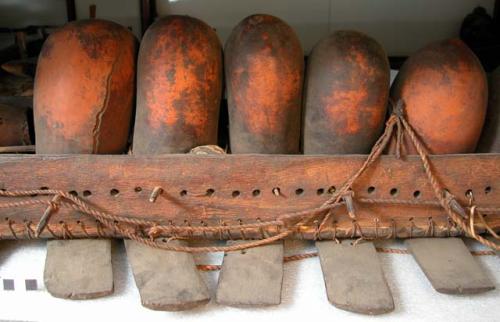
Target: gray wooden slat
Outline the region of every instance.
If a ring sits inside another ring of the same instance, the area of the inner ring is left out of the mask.
[[[328,300],[334,305],[341,309],[353,312],[373,315],[386,313],[394,310],[394,303],[392,295],[385,278],[378,255],[372,242],[361,242],[353,246],[353,242],[349,240],[344,240],[341,244],[331,241],[324,241],[316,242],[316,246],[318,250],[326,288]]]
[[[44,283],[49,293],[55,297],[73,299],[88,299],[100,297],[108,295],[113,292],[113,276],[111,258],[111,241],[106,239],[88,239],[86,240],[52,240],[47,242],[47,253],[44,274]]]
[[[280,242],[272,244],[248,249],[240,251],[229,252],[225,253],[221,271],[219,277],[216,298],[217,303],[230,306],[242,307],[249,306],[264,306],[277,305],[281,303],[281,293],[283,277],[283,242]],[[228,245],[243,243],[246,241],[228,241]]]
[[[407,246],[418,264],[437,292],[452,294],[472,294],[485,292],[494,289],[494,285],[485,274],[483,270],[478,263],[473,257],[468,249],[461,239],[457,238],[420,238],[416,239],[410,239],[406,241]]]
[[[206,285],[195,265],[194,259],[192,254],[188,253],[169,251],[153,248],[131,240],[125,240],[126,251],[128,260],[132,268],[134,278],[140,294],[142,305],[153,310],[172,311],[178,311],[191,309],[205,304],[210,301],[210,295]],[[168,243],[179,245],[186,245],[185,241],[171,241]]]

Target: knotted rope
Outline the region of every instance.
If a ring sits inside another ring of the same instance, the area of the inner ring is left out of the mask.
[[[53,196],[52,201],[36,200],[0,204],[0,208],[18,207],[37,204],[47,204],[47,208],[37,226],[34,236],[38,237],[46,226],[52,214],[60,207],[67,207],[91,216],[107,228],[117,232],[122,236],[149,246],[166,250],[194,253],[208,252],[235,251],[265,245],[285,238],[298,231],[300,227],[313,221],[320,219],[319,232],[327,225],[331,218],[334,209],[346,205],[350,217],[355,219],[352,184],[377,160],[387,147],[396,130],[396,157],[400,157],[403,134],[408,135],[422,162],[425,173],[438,202],[434,203],[427,202],[427,205],[438,206],[444,209],[452,222],[477,241],[495,250],[500,250],[500,245],[484,238],[477,233],[474,222],[477,215],[484,227],[498,240],[498,237],[478,212],[478,206],[470,207],[469,215],[452,194],[442,187],[434,174],[426,149],[412,128],[404,117],[402,100],[393,107],[392,113],[386,124],[384,132],[376,142],[364,163],[342,186],[334,195],[319,207],[302,211],[287,213],[277,216],[277,220],[257,222],[252,224],[224,225],[224,231],[269,227],[273,226],[278,227],[283,231],[273,236],[240,244],[225,246],[191,247],[156,241],[155,237],[162,231],[179,232],[220,232],[221,226],[179,227],[160,225],[153,221],[110,214],[69,193],[58,190],[0,191],[0,196],[7,197],[26,197],[36,194]],[[121,226],[122,223],[134,225],[149,226],[149,238],[141,236],[136,229],[127,229]],[[376,200],[364,199],[363,202],[376,203]],[[410,204],[420,204],[418,201]]]

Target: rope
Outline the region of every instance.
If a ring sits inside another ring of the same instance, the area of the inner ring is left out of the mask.
[[[320,256],[318,252],[312,252],[310,253],[297,254],[283,257],[283,262],[287,263],[313,258]],[[376,251],[380,253],[388,254],[405,255],[411,254],[409,250],[405,249],[394,248],[376,247]],[[203,271],[218,271],[222,269],[222,265],[212,264],[209,265],[205,264],[196,265],[198,270]],[[470,250],[471,255],[476,256],[496,256],[496,253],[494,251],[486,250],[482,250],[478,251]]]
[[[38,204],[47,204],[48,206],[36,229],[35,234],[37,238],[46,226],[51,215],[57,211],[59,207],[64,206],[91,216],[100,224],[122,236],[149,246],[166,250],[195,253],[206,252],[235,251],[265,245],[285,238],[292,234],[300,231],[300,226],[322,219],[317,229],[318,233],[330,222],[334,209],[342,206],[346,206],[353,223],[353,237],[358,231],[363,239],[362,229],[357,222],[352,201],[353,195],[352,185],[381,155],[389,143],[396,129],[396,135],[398,146],[396,155],[399,159],[403,135],[408,135],[422,162],[425,173],[435,195],[437,201],[420,201],[373,199],[364,198],[358,201],[369,203],[396,204],[439,207],[443,208],[453,223],[482,244],[496,250],[500,250],[500,245],[484,238],[477,233],[474,220],[476,215],[482,208],[470,206],[471,211],[468,215],[454,196],[441,186],[434,173],[425,148],[411,126],[407,122],[403,114],[403,102],[399,101],[394,107],[391,115],[381,136],[376,142],[364,163],[343,185],[336,193],[319,207],[302,211],[280,214],[276,220],[264,221],[248,224],[210,226],[206,225],[194,227],[190,226],[159,225],[153,221],[110,214],[69,193],[57,190],[48,190],[10,191],[0,190],[0,196],[9,197],[29,197],[35,195],[53,195],[52,201],[34,200],[0,204],[0,208],[19,207]],[[250,229],[257,228],[262,232],[262,239],[249,241],[245,243],[228,246],[200,247],[181,246],[158,242],[154,239],[163,232],[168,232],[175,236],[182,232],[190,234],[197,232],[209,232],[222,234],[223,231]],[[150,226],[147,237],[141,236],[136,229],[129,230],[121,227],[122,223],[138,226]],[[267,238],[264,229],[272,226],[283,232]],[[481,215],[479,215],[482,224],[488,232],[494,232]],[[150,200],[153,203],[162,190],[159,186]],[[434,234],[434,224],[431,218],[429,229]],[[64,229],[64,237],[71,237],[69,230]],[[17,237],[9,220],[9,226],[15,238]],[[498,208],[484,208],[484,211],[490,211]],[[498,239],[498,235],[492,235]]]
[[[398,118],[403,126],[404,129],[410,138],[419,155],[423,165],[425,173],[433,190],[436,197],[447,214],[452,220],[456,224],[464,231],[482,244],[496,250],[500,250],[500,245],[492,241],[488,240],[477,234],[475,228],[468,225],[461,216],[456,213],[457,212],[450,207],[450,200],[457,200],[448,192],[451,198],[445,198],[444,194],[446,191],[440,184],[433,172],[428,156],[423,146],[413,129],[405,119],[402,114],[403,102],[399,101],[396,107],[398,111],[395,113],[399,114]]]

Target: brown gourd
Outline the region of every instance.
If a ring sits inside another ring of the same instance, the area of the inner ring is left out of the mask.
[[[27,108],[23,108],[14,106],[6,105],[0,103],[0,147],[11,146],[19,146],[31,144],[30,128],[31,110]]]
[[[101,20],[83,20],[70,23],[51,34],[43,45],[38,62],[34,88],[34,116],[36,140],[36,152],[48,154],[53,153],[102,153],[111,154],[124,152],[126,149],[130,126],[133,104],[135,76],[135,62],[137,42],[132,33],[124,27],[112,22]]]
[[[225,70],[228,100],[230,146],[232,153],[246,153],[283,154],[299,152],[301,108],[304,63],[303,56],[303,51],[297,36],[291,27],[277,17],[260,14],[247,17],[234,28],[225,46]]]
[[[319,42],[314,48],[309,58],[306,78],[303,141],[304,154],[363,154],[368,153],[382,131],[386,114],[389,91],[389,64],[387,56],[384,50],[375,40],[364,34],[354,31],[337,31]]]
[[[187,16],[172,15],[159,20],[149,27],[142,40],[138,61],[137,107],[133,145],[134,154],[185,153],[199,145],[217,144],[217,133],[222,84],[222,51],[220,43],[213,29],[201,20]]]
[[[394,102],[402,100],[404,104],[404,112],[407,119],[418,135],[429,152],[435,154],[470,153],[475,151],[484,123],[487,105],[488,88],[485,73],[478,59],[468,47],[460,39],[450,39],[428,45],[409,57],[402,67],[391,88],[391,97]],[[402,144],[403,150],[411,154],[416,152],[409,140],[408,136],[404,136]]]

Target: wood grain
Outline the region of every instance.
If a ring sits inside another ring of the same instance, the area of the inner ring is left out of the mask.
[[[161,224],[186,225],[231,225],[275,219],[280,214],[317,207],[331,197],[332,187],[339,188],[361,165],[366,156],[356,155],[334,156],[272,155],[186,155],[175,154],[160,156],[67,155],[63,156],[23,155],[0,155],[0,189],[15,190],[28,190],[46,188],[76,192],[83,199],[105,211],[125,216],[151,219]],[[398,237],[425,236],[431,222],[436,236],[460,235],[459,231],[449,223],[442,210],[419,206],[374,205],[355,202],[357,220],[354,224],[343,208],[335,212],[336,228],[324,229],[319,237],[331,238],[335,231],[337,237],[351,237],[360,235],[358,224],[365,236],[388,236],[395,232]],[[466,204],[465,192],[472,189],[478,206],[500,206],[500,154],[482,154],[478,155],[451,155],[430,157],[435,171],[446,188],[458,197],[462,204]],[[384,156],[354,184],[355,198],[376,198],[432,201],[434,198],[418,158],[409,156],[403,161],[390,156]],[[13,238],[12,229],[18,238],[29,238],[28,227],[34,228],[46,208],[40,205],[11,209],[0,208],[0,237]],[[61,209],[50,218],[49,227],[54,234],[45,229],[41,237],[62,237],[65,225],[73,237],[99,236],[95,220],[89,216],[65,209]],[[269,228],[264,231],[257,229],[245,232],[245,237],[237,230],[188,235],[193,238],[260,238],[277,233],[279,229]],[[293,237],[310,239],[317,238],[317,223],[310,223]],[[496,230],[500,229],[500,215],[488,214],[485,219]],[[153,204],[149,200],[150,194],[157,185],[164,190]],[[0,197],[1,203],[30,199]],[[115,236],[113,231],[102,230],[101,235]],[[47,195],[30,198],[48,199]],[[279,197],[272,192],[279,187]]]

